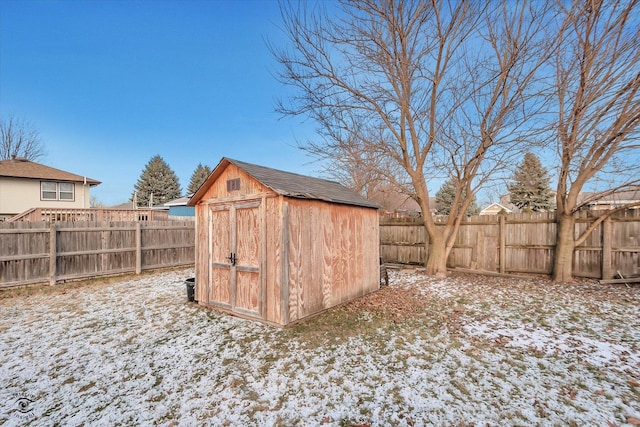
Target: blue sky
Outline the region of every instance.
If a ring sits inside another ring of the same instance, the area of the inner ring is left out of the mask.
[[[101,181],[92,191],[97,200],[108,205],[122,203],[132,195],[133,187],[149,159],[159,153],[177,174],[184,192],[198,162],[214,167],[223,156],[299,173],[318,176],[319,166],[296,147],[296,140],[305,140],[313,136],[313,125],[294,118],[283,118],[274,111],[275,98],[286,97],[288,89],[275,80],[277,65],[267,47],[265,38],[277,45],[285,41],[279,29],[279,7],[275,0],[202,1],[120,0],[66,1],[0,0],[0,113],[30,121],[40,132],[46,151],[41,163]]]

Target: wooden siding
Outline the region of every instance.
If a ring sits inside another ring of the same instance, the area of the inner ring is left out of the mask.
[[[59,281],[127,273],[139,273],[143,270],[180,265],[192,265],[194,258],[194,222],[163,221],[159,222],[137,222],[59,222],[55,223],[35,222],[21,222],[0,224],[0,288],[48,282],[54,284]]]
[[[289,321],[293,322],[331,307],[362,296],[378,289],[379,285],[378,219],[376,210],[307,200],[285,199],[288,206],[288,274]]]
[[[263,242],[264,248],[265,258],[262,266],[264,278],[266,285],[264,307],[264,317],[277,324],[283,324],[288,315],[282,308],[287,304],[283,304],[283,288],[282,283],[283,271],[281,263],[286,257],[282,252],[284,249],[283,240],[287,237],[283,237],[283,211],[284,197],[280,196],[279,197],[267,198],[264,203],[265,211],[266,242]]]
[[[448,266],[485,271],[508,273],[513,272],[548,274],[552,273],[556,236],[555,213],[518,214],[470,217],[463,222],[448,261]],[[592,233],[574,252],[574,275],[581,277],[611,279],[618,271],[626,275],[640,274],[640,210],[629,210],[604,221]],[[380,221],[380,251],[385,262],[405,264],[424,264],[427,253],[425,247],[428,237],[421,218],[409,219],[397,220],[391,219]],[[577,236],[594,222],[594,212],[584,211],[578,216],[575,228]]]
[[[212,184],[201,199],[200,203],[214,202],[219,203],[223,201],[244,200],[249,196],[259,195],[265,193],[276,195],[270,189],[252,178],[246,173],[233,164],[230,164],[218,178]],[[232,191],[227,191],[227,181],[240,178],[240,189]]]

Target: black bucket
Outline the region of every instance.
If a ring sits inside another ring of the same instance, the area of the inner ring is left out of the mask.
[[[195,278],[189,278],[185,281],[187,292],[187,296],[188,302],[195,302]]]

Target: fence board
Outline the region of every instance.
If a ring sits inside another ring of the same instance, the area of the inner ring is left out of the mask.
[[[554,212],[544,213],[517,214],[470,217],[463,221],[448,260],[448,266],[453,267],[502,273],[517,272],[550,274],[552,270],[557,228]],[[610,279],[619,271],[625,275],[640,274],[640,209],[619,212],[607,221],[607,226],[599,224],[587,239],[578,246],[574,253],[574,272],[575,276]],[[404,264],[423,264],[427,257],[427,235],[422,218],[404,218],[400,219],[385,219],[380,221],[381,255],[385,262]],[[575,228],[577,236],[586,230],[601,213],[594,211],[583,211],[578,214]],[[439,224],[446,220],[439,218]]]
[[[16,222],[0,224],[0,288],[47,282],[54,284],[60,281],[126,273],[135,273],[154,268],[193,264],[195,257],[195,226],[193,221],[163,221],[83,222]]]

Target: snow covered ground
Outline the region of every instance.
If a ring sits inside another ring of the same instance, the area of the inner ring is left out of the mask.
[[[185,425],[326,425],[330,426],[367,425],[640,425],[640,289],[589,283],[561,286],[541,280],[457,276],[438,281],[410,271],[393,271],[390,288],[375,297],[391,298],[409,292],[418,300],[416,313],[398,320],[376,305],[338,308],[293,328],[283,330],[221,314],[186,302],[185,279],[194,275],[192,269],[155,274],[109,284],[68,287],[0,299],[0,424],[5,426],[34,425]]]

